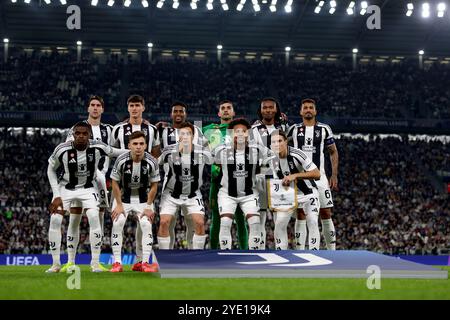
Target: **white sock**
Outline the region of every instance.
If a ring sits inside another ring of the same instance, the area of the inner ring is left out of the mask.
[[[296,250],[305,250],[305,246],[307,233],[306,220],[302,220],[296,219],[295,228]]]
[[[49,233],[49,249],[51,252],[53,263],[53,265],[61,265],[60,260],[61,236],[62,238],[61,232],[61,228],[63,216],[59,214],[52,214],[50,218]]]
[[[308,231],[308,240],[309,250],[319,250],[320,248],[320,233],[318,225],[318,215],[310,213],[306,215],[306,219]]]
[[[249,250],[259,250],[260,248],[261,238],[261,226],[260,217],[258,216],[253,216],[247,219],[249,230],[248,246]]]
[[[232,238],[231,233],[232,219],[228,217],[221,217],[220,220],[220,230],[219,234],[220,248],[222,250],[231,250],[232,246]]]
[[[194,234],[193,239],[193,249],[198,250],[203,250],[205,246],[206,239],[206,235],[200,235]]]
[[[148,263],[152,250],[153,244],[153,240],[152,225],[148,219],[147,216],[142,216],[139,220],[142,232],[142,240],[143,254],[142,258],[144,263]]]
[[[267,211],[265,210],[260,210],[260,227],[261,233],[260,238],[260,242],[259,246],[260,250],[265,250],[266,248],[266,227]]]
[[[176,237],[175,232],[176,223],[177,215],[176,215],[172,217],[169,227],[170,243],[169,249],[174,249],[174,245],[176,241]]]
[[[142,244],[142,231],[139,223],[138,221],[136,228],[135,236],[136,248],[136,262],[141,262],[142,260],[143,251]]]
[[[123,236],[123,229],[126,222],[126,217],[122,214],[120,214],[116,221],[113,221],[112,231],[111,238],[111,244],[114,257],[114,262],[118,262],[122,265],[121,252],[122,254]]]
[[[275,249],[278,250],[287,250],[288,248],[288,242],[287,227],[289,223],[291,216],[290,214],[282,213],[278,212],[280,213],[276,213],[277,218],[276,219],[274,231],[275,241]]]
[[[194,240],[193,240],[195,232],[195,228],[193,220],[191,215],[187,214],[185,214],[184,219],[185,217],[186,231],[186,237],[188,249],[194,249],[194,243],[193,245]]]
[[[92,259],[91,260],[91,265],[99,263],[100,253],[101,249],[102,239],[100,224],[99,217],[99,212],[98,208],[91,208],[86,211],[86,215],[87,215],[90,227],[89,238],[90,242]]]
[[[75,263],[75,259],[78,245],[79,241],[79,227],[82,216],[81,214],[70,214],[69,224],[67,232],[67,242],[68,262],[71,263]]]
[[[334,224],[331,218],[329,219],[323,219],[321,220],[322,228],[322,233],[324,236],[325,241],[327,249],[328,250],[336,250],[336,236]]]
[[[158,239],[159,249],[162,250],[168,250],[170,247],[170,237],[162,237],[158,236],[157,239]]]

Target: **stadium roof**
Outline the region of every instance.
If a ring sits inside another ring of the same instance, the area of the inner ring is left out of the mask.
[[[386,54],[416,55],[420,49],[424,49],[426,54],[443,55],[450,55],[450,7],[443,18],[437,18],[433,4],[432,16],[427,19],[422,18],[418,12],[422,1],[374,0],[368,3],[378,5],[381,9],[381,30],[368,30],[366,26],[367,14],[363,16],[357,13],[351,16],[346,14],[346,10],[350,1],[337,1],[337,11],[332,15],[328,13],[329,1],[325,1],[325,6],[320,14],[315,14],[314,10],[319,2],[312,0],[297,0],[293,2],[292,13],[286,13],[283,9],[286,1],[278,0],[278,12],[269,12],[270,0],[264,6],[260,0],[262,11],[255,13],[249,0],[241,12],[236,11],[237,0],[227,0],[231,10],[225,11],[221,9],[219,0],[214,1],[215,8],[210,11],[205,8],[207,0],[198,0],[198,10],[191,10],[190,0],[179,0],[181,6],[176,10],[172,8],[172,1],[168,0],[160,10],[156,6],[157,1],[151,0],[148,8],[143,7],[140,0],[133,0],[129,8],[123,7],[123,2],[119,1],[112,7],[108,7],[105,0],[101,0],[97,6],[91,6],[89,1],[68,1],[68,5],[78,2],[81,9],[81,30],[67,30],[66,21],[69,16],[66,12],[67,7],[54,0],[48,5],[43,1],[33,0],[29,5],[20,0],[12,4],[10,0],[0,0],[0,37],[10,39],[10,45],[22,45],[75,46],[76,40],[81,40],[87,47],[97,47],[146,48],[148,42],[153,42],[155,49],[190,49],[215,50],[218,43],[222,44],[225,50],[253,50],[275,52],[282,52],[286,46],[290,46],[293,52],[318,53],[350,53],[356,46],[361,54]],[[415,2],[416,11],[410,18],[405,15],[407,2]],[[361,1],[355,1],[358,9]]]

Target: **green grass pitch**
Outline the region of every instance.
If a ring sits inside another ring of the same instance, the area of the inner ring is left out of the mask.
[[[366,286],[366,279],[254,279],[161,279],[155,274],[148,274],[132,272],[129,266],[125,266],[125,272],[117,274],[107,273],[91,273],[88,266],[81,266],[81,289],[68,290],[66,283],[70,274],[49,274],[43,273],[49,266],[0,266],[0,299],[152,299],[186,300],[199,299],[226,299],[230,300],[267,299],[278,299],[282,300],[297,299],[443,299],[450,299],[450,280],[381,279],[381,290],[369,290]],[[450,267],[436,267],[444,269],[450,271]]]

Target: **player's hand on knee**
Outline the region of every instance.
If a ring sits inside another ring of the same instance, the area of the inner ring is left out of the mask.
[[[155,213],[150,209],[144,209],[142,217],[143,216],[145,216],[149,219],[150,223],[154,223],[153,222],[155,216]]]
[[[122,205],[117,205],[113,211],[112,210],[111,217],[113,221],[117,221],[117,220],[121,213],[122,215],[124,212],[124,210]]]
[[[59,212],[62,208],[63,210],[63,203],[61,197],[58,197],[54,199],[50,205],[49,208],[50,213],[52,214],[61,213]]]

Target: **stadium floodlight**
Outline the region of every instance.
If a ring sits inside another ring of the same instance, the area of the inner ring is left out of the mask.
[[[24,3],[29,4],[30,4],[31,0],[24,0]]]
[[[229,7],[226,1],[227,0],[221,0],[221,4],[222,8],[224,11],[228,11],[229,9]]]
[[[67,1],[65,0],[60,0],[60,2],[62,5],[66,5],[67,3]]]
[[[199,0],[192,0],[190,4],[192,10],[196,10],[197,8],[197,1]]]
[[[11,0],[12,3],[16,3],[18,1],[16,0]]]
[[[125,0],[124,2],[124,6],[127,7],[129,7],[131,3],[131,0]]]
[[[151,42],[150,42],[147,44],[148,48],[152,48],[153,47],[153,43]]]
[[[114,0],[108,0],[107,5],[111,7],[114,5]]]
[[[353,48],[352,51],[355,55],[356,54],[360,51],[356,48]]]
[[[213,10],[213,0],[208,0],[208,1],[206,5],[207,9],[209,10]]]
[[[141,3],[144,8],[147,8],[149,5],[148,1],[146,0],[142,0]]]
[[[408,3],[407,5],[407,9],[406,16],[408,16],[408,17],[412,15],[414,8],[414,7],[413,3]]]
[[[290,46],[286,46],[285,49],[286,52],[290,52],[291,51],[291,47]]]
[[[360,15],[365,15],[367,11],[368,6],[368,2],[367,1],[363,1],[362,0],[361,5]]]
[[[172,8],[174,9],[178,9],[179,5],[180,4],[178,0],[173,0]]]
[[[276,12],[277,9],[276,8],[277,0],[272,0],[271,3],[270,7],[269,8],[271,12]]]
[[[8,38],[4,38],[3,41],[5,43],[9,43],[9,39]]]
[[[45,0],[43,1],[47,4],[50,4],[51,2],[51,0]]]
[[[77,40],[79,41],[76,42],[77,46],[81,46],[82,45],[82,41]]]
[[[98,0],[91,0],[91,6],[97,6],[98,2]]]
[[[253,6],[253,8],[255,12],[259,12],[261,10],[258,0],[252,0]]]
[[[355,1],[351,1],[349,4],[348,9],[347,7],[347,11],[346,9],[348,15],[353,15],[354,13]]]
[[[164,4],[164,0],[160,0],[158,1],[156,7],[157,5],[157,8],[161,9],[162,8]]]
[[[284,8],[285,12],[287,13],[291,13],[292,11],[292,4],[293,0],[288,0]]]
[[[240,12],[240,10],[241,12],[246,2],[246,0],[240,0],[240,1],[237,6],[236,9],[236,10]]]
[[[437,16],[440,18],[444,17],[445,12],[446,8],[446,4],[444,3],[440,3],[437,5],[437,9],[438,11]]]
[[[320,1],[319,3],[315,8],[314,13],[319,14],[325,2],[326,1]]]
[[[419,55],[424,55],[425,51],[424,53],[424,50],[419,50],[418,54],[419,52]]]
[[[329,14],[330,12],[330,14],[334,14],[335,13],[337,4],[335,0],[331,0],[329,4],[330,4]]]
[[[426,2],[422,4],[422,17],[425,18],[429,18],[430,16],[430,6],[428,2]]]
[[[217,47],[218,50],[222,50],[223,48],[224,47],[220,44],[218,44]]]

